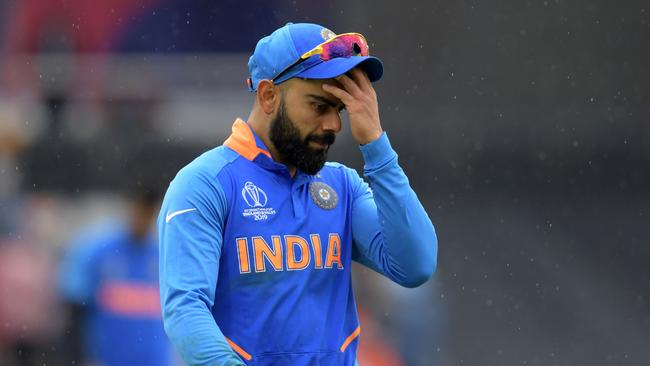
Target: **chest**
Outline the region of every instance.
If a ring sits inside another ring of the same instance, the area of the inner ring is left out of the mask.
[[[273,273],[292,271],[322,271],[342,269],[348,267],[351,248],[350,219],[351,204],[346,183],[332,175],[327,175],[312,177],[303,176],[293,180],[284,179],[269,175],[248,176],[240,173],[231,183],[233,188],[222,250],[222,262],[233,273],[246,274]]]

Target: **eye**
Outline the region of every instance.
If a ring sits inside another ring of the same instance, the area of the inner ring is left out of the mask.
[[[316,112],[320,114],[323,114],[327,112],[329,107],[327,104],[319,103],[314,103],[313,105]]]

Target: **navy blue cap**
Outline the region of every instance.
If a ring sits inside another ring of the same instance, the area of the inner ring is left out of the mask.
[[[255,91],[260,80],[266,79],[271,80],[288,67],[296,62],[302,55],[330,38],[335,33],[324,27],[316,24],[306,23],[289,23],[275,31],[270,35],[263,38],[257,43],[255,50],[248,63],[250,75],[249,87],[251,91]],[[279,78],[275,80],[276,85],[292,78],[297,77],[309,79],[327,79],[339,76],[358,66],[366,72],[372,82],[379,80],[383,73],[383,64],[378,58],[371,56],[359,56],[334,58],[327,61],[322,61],[319,55],[315,55],[288,70]]]

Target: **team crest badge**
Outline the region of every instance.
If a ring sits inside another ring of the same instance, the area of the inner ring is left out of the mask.
[[[321,35],[325,41],[333,38],[336,37],[336,34],[332,31],[326,28],[323,28],[321,31]]]
[[[313,200],[316,205],[323,209],[329,210],[333,209],[337,206],[338,202],[338,196],[336,192],[333,188],[326,184],[322,182],[312,182],[310,185],[310,194]]]

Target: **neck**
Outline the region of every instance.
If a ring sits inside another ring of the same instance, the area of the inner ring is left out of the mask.
[[[286,166],[291,176],[294,177],[297,170],[295,166],[286,162],[286,161],[276,149],[270,138],[269,129],[269,125],[270,121],[266,115],[259,115],[259,112],[254,109],[249,116],[247,122],[254,132],[262,141],[267,148],[268,148],[273,160]]]

